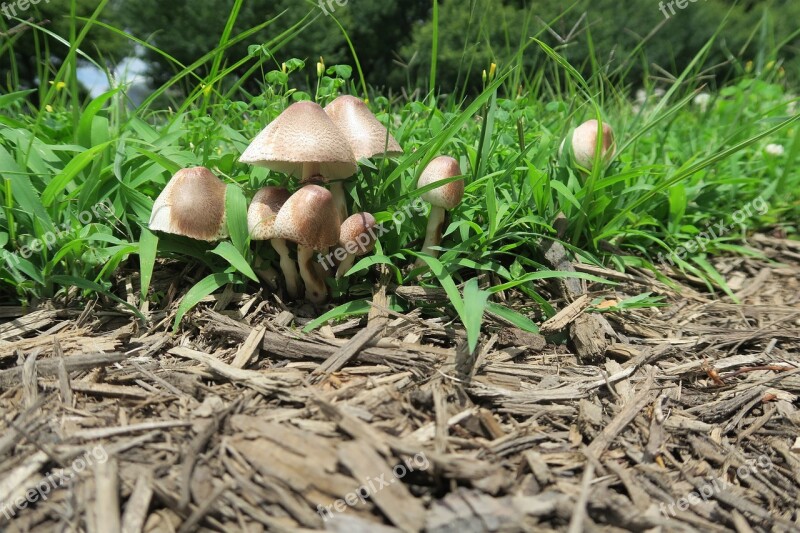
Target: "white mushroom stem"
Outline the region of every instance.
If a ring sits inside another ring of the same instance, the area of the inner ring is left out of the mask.
[[[280,239],[276,238],[269,241],[280,257],[280,265],[287,287],[287,292],[290,298],[295,299],[299,296],[300,290],[300,282],[298,272],[295,263],[290,256],[288,247],[285,239]]]
[[[426,231],[426,235],[422,249],[422,253],[434,257],[438,257],[440,251],[431,248],[440,245],[442,237],[443,227],[445,220],[445,214],[446,212],[444,208],[432,205],[429,217]],[[421,268],[427,264],[419,257],[414,265]]]
[[[348,253],[339,265],[337,269],[336,275],[336,279],[342,278],[352,267],[355,261],[356,255]]]
[[[342,180],[338,180],[330,182],[330,190],[333,196],[333,199],[339,213],[340,221],[345,221],[348,217],[346,199]]]
[[[256,262],[254,268],[254,270],[258,277],[262,279],[266,283],[273,289],[278,286],[278,282],[279,276],[276,270],[272,266],[267,263],[260,257],[256,257]]]
[[[315,259],[315,254],[313,249],[302,245],[298,245],[298,261],[300,270],[300,274],[306,287],[306,299],[315,304],[323,304],[327,299],[328,295],[328,291],[324,276],[321,277],[317,269],[321,267]]]
[[[302,170],[301,183],[304,182],[310,178],[320,175],[320,171],[321,165],[318,163],[311,162],[307,162],[303,164]]]

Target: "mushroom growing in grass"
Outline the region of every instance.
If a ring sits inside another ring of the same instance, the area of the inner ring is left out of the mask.
[[[280,209],[292,194],[285,188],[269,186],[261,189],[256,193],[249,207],[247,216],[249,232],[252,240],[269,240],[271,244],[280,257],[280,267],[286,283],[287,292],[292,299],[297,298],[300,293],[300,280],[296,265],[289,253],[289,249],[285,239],[277,237],[274,228],[274,223]]]
[[[323,109],[336,126],[345,136],[357,160],[378,157],[390,157],[401,155],[403,151],[398,142],[378,120],[361,99],[348,95],[343,95],[338,97]],[[334,196],[344,198],[342,182],[333,182],[331,186]],[[346,204],[343,202],[339,204],[341,218],[345,219],[347,215]]]
[[[300,273],[306,288],[306,298],[313,303],[320,304],[327,300],[328,291],[322,271],[315,263],[314,252],[326,253],[329,247],[335,246],[339,242],[340,220],[331,192],[317,185],[306,185],[293,194],[283,205],[279,211],[274,223],[273,230],[277,237],[298,243],[298,260]]]
[[[589,119],[574,130],[571,141],[574,160],[577,164],[586,169],[591,170],[594,164],[598,139],[599,125],[597,119]],[[600,158],[603,163],[607,163],[613,156],[616,148],[614,139],[614,135],[612,127],[606,123],[602,123],[602,130],[601,153]],[[563,151],[565,140],[561,146],[560,151]]]
[[[336,275],[337,279],[343,277],[352,266],[356,257],[366,255],[374,249],[377,238],[375,228],[377,224],[373,215],[367,212],[352,214],[342,224],[340,229],[339,246],[335,254],[337,258],[344,255],[338,267]]]
[[[225,212],[226,185],[206,167],[194,167],[179,170],[171,179],[154,203],[149,223],[150,230],[185,236],[193,239],[212,242],[226,238],[228,234]]]
[[[461,202],[464,192],[464,179],[455,180],[432,189],[422,194],[422,198],[432,205],[428,221],[422,252],[434,257],[438,257],[438,251],[432,248],[440,245],[446,216],[446,211],[451,210]],[[449,178],[463,175],[458,163],[454,158],[447,156],[439,156],[431,161],[420,176],[417,187],[418,189]],[[422,259],[418,259],[416,263],[418,267],[426,265]]]
[[[304,182],[317,176],[321,176],[332,183],[332,188],[336,187],[336,181],[345,179],[355,174],[357,170],[357,163],[349,143],[343,134],[319,105],[309,101],[300,101],[290,106],[257,135],[241,156],[240,162],[266,167],[274,171],[294,176]],[[340,201],[344,204],[344,197],[339,186],[339,193],[334,189],[334,195],[340,195]]]

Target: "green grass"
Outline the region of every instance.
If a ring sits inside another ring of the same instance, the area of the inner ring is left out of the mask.
[[[746,253],[743,236],[759,229],[779,227],[796,237],[800,218],[800,129],[778,69],[743,70],[740,78],[715,94],[706,111],[691,102],[700,89],[700,61],[679,75],[664,97],[637,109],[629,98],[630,87],[612,84],[600,71],[585,80],[556,51],[532,40],[520,47],[543,47],[549,59],[537,72],[525,72],[517,65],[501,66],[480,95],[469,102],[436,93],[436,60],[432,61],[429,97],[408,102],[369,92],[370,105],[406,150],[403,157],[363,167],[347,187],[352,210],[368,210],[389,227],[373,254],[362,259],[334,289],[336,307],[308,327],[345,315],[368,313],[371,286],[377,275],[373,265],[386,264],[397,284],[420,283],[444,288],[452,302],[441,310],[464,323],[473,348],[485,311],[533,331],[532,316],[551,315],[554,309],[537,291],[537,280],[561,276],[540,264],[539,241],[556,238],[551,225],[560,211],[570,222],[565,244],[587,262],[618,268],[652,268],[656,259],[691,241],[707,227],[723,221],[732,229],[674,263],[677,269],[704,280],[710,291],[730,292],[710,261],[715,253]],[[314,64],[280,56],[280,45],[297,36],[305,19],[267,43],[252,43],[249,57],[229,58],[224,51],[270,22],[236,36],[231,33],[238,1],[217,47],[192,65],[176,65],[176,75],[137,109],[128,109],[124,88],[114,89],[90,101],[79,98],[75,73],[78,44],[96,22],[96,13],[73,39],[72,54],[41,90],[41,108],[31,105],[30,92],[11,87],[0,96],[0,174],[3,179],[0,229],[2,290],[6,302],[100,296],[132,309],[114,282],[118,266],[139,269],[145,298],[158,256],[202,263],[208,275],[183,297],[175,323],[204,296],[230,283],[255,287],[254,252],[246,237],[245,204],[260,186],[284,182],[282,176],[236,162],[251,139],[294,100],[312,98],[324,104],[340,93],[358,94],[368,90],[360,76],[357,84],[349,66],[324,66],[320,77]],[[229,186],[230,241],[214,246],[146,231],[153,200],[176,170],[197,164],[212,168]],[[425,258],[428,268],[410,269],[424,234],[425,216],[411,216],[401,225],[392,224],[392,215],[419,196],[414,184],[425,164],[439,153],[459,158],[467,183],[464,201],[452,214],[439,259]],[[584,177],[557,155],[562,138],[583,120],[600,116],[615,127],[619,152],[610,165]],[[231,85],[222,82],[237,67],[246,66],[250,76],[266,80],[261,94],[246,94],[240,81]],[[732,226],[731,214],[759,197],[770,206],[766,211]],[[493,295],[514,288],[533,302],[530,307],[505,308]],[[185,88],[189,96],[165,110],[154,107],[174,84]],[[299,91],[289,85],[289,73],[307,75],[316,94]],[[763,149],[769,142],[786,147],[783,156],[769,156]],[[201,80],[193,73],[199,65],[209,65],[210,77]],[[393,295],[391,305],[402,310],[410,305]],[[276,263],[276,256],[262,246],[263,257]],[[110,212],[92,210],[102,202],[112,206]],[[779,51],[765,49],[764,56],[775,57]]]

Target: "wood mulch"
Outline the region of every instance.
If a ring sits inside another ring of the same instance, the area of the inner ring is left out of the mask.
[[[800,531],[800,243],[757,235],[750,241],[766,258],[719,258],[715,263],[739,298],[710,294],[698,279],[672,276],[670,286],[643,271],[623,274],[579,263],[564,267],[613,280],[616,284],[541,284],[559,314],[543,324],[538,307],[518,292],[501,293],[503,303],[531,316],[547,336],[524,333],[490,314],[477,353],[469,355],[463,328],[443,311],[441,293],[418,287],[375,287],[371,315],[300,333],[314,310],[286,306],[267,290],[248,295],[227,291],[208,299],[187,316],[178,335],[170,330],[186,277],[199,279],[203,272],[181,271],[182,265],[164,264],[152,284],[164,310],[151,310],[149,326],[138,324],[117,307],[93,303],[84,309],[46,301],[35,309],[0,307],[0,531],[172,532],[207,531],[475,532],[554,531]],[[619,310],[614,304],[647,291],[664,297],[665,306]],[[119,294],[138,306],[135,272],[120,279]],[[414,302],[413,311],[404,315],[389,310],[386,291]]]

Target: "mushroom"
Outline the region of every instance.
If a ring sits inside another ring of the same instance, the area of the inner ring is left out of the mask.
[[[280,267],[285,280],[289,296],[293,299],[299,297],[300,279],[295,263],[289,255],[289,249],[285,239],[276,237],[274,225],[278,212],[291,195],[286,188],[269,186],[257,191],[248,209],[248,228],[252,240],[269,240],[272,246],[280,256]]]
[[[378,120],[361,99],[348,95],[342,95],[337,98],[327,105],[324,110],[339,130],[343,133],[352,149],[357,160],[378,157],[390,157],[400,155],[404,152],[398,142]],[[331,189],[336,198],[342,220],[347,217],[347,211],[342,182],[332,182]]]
[[[597,119],[589,119],[574,130],[571,141],[574,160],[577,164],[586,169],[591,170],[594,164],[599,127]],[[601,160],[608,162],[613,156],[615,152],[615,145],[613,129],[606,123],[602,123],[602,143]],[[565,140],[561,145],[560,152],[564,150]]]
[[[357,172],[356,159],[345,137],[319,105],[309,101],[300,101],[290,106],[258,134],[240,157],[240,162],[266,167],[274,171],[298,177],[302,182],[319,175],[328,180],[340,180],[351,176]]]
[[[428,221],[425,240],[423,245],[422,252],[434,257],[438,257],[438,251],[431,249],[441,243],[442,234],[446,210],[451,210],[461,202],[464,192],[464,180],[455,180],[423,193],[421,197],[432,205]],[[454,158],[447,156],[439,156],[431,161],[425,169],[419,179],[417,188],[422,188],[433,183],[463,174],[458,163]],[[424,266],[425,262],[418,258],[416,266]]]
[[[377,238],[374,229],[376,225],[376,221],[373,215],[367,212],[353,214],[349,217],[341,224],[339,240],[339,247],[336,252],[337,260],[340,255],[345,255],[338,267],[336,275],[337,279],[341,278],[352,266],[356,257],[365,255],[374,249]]]
[[[225,239],[228,235],[225,211],[226,185],[206,167],[194,167],[179,170],[171,179],[154,203],[148,226],[151,230],[164,232],[210,242]]]
[[[339,240],[340,219],[331,192],[317,185],[306,185],[293,194],[283,205],[274,221],[273,230],[277,237],[298,243],[298,261],[301,275],[306,288],[306,298],[313,303],[318,304],[323,303],[327,297],[327,287],[324,277],[315,265],[314,251],[325,252],[328,248],[337,244]]]

